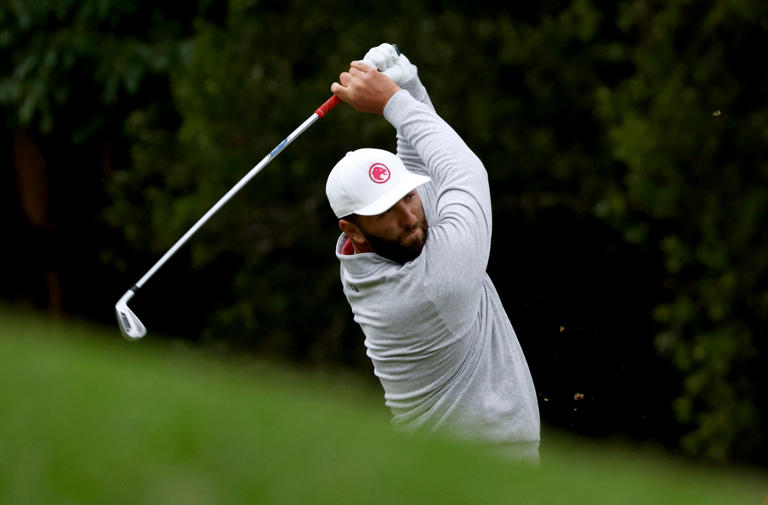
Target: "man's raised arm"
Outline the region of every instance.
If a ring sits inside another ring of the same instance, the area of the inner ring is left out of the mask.
[[[414,98],[434,111],[435,110],[425,87],[420,80],[417,67],[403,54],[391,44],[384,43],[370,49],[364,57],[363,61],[388,76],[399,86],[410,93]],[[397,136],[397,154],[409,170],[417,173],[426,174],[427,170],[423,161],[414,147],[398,131]]]

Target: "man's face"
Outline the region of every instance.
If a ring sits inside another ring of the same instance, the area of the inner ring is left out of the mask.
[[[388,210],[381,214],[373,216],[358,216],[357,225],[369,243],[375,253],[402,264],[418,257],[422,250],[427,239],[428,226],[422,204],[418,192],[414,189]]]

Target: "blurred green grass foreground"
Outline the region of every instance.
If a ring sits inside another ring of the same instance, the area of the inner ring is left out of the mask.
[[[541,467],[519,466],[476,447],[395,433],[390,428],[380,393],[342,378],[288,370],[252,360],[216,357],[150,338],[134,345],[121,340],[117,331],[0,307],[0,504],[260,504],[406,504],[410,503],[633,504],[763,504],[768,494],[768,477],[758,471],[699,469],[659,456],[639,455],[622,449],[583,445],[545,432]]]

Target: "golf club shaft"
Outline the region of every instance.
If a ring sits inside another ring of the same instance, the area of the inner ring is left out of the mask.
[[[281,142],[208,210],[143,276],[130,290],[135,292],[145,284],[168,259],[176,253],[178,249],[186,243],[189,238],[193,235],[224,205],[287,146],[307,129],[316,121],[336,106],[341,100],[334,94],[296,129]]]

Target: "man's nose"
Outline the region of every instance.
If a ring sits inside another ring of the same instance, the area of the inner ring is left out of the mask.
[[[418,217],[415,209],[410,206],[406,205],[402,201],[398,203],[398,212],[400,220],[401,225],[406,227],[410,227],[414,225],[418,221]]]

